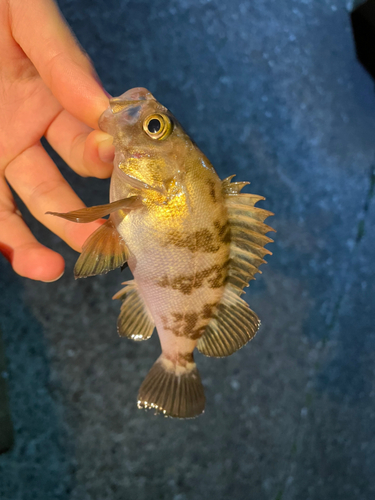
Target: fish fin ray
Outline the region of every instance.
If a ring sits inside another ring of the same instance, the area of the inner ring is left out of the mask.
[[[231,182],[235,175],[231,175],[222,181],[222,191],[224,195],[234,194],[238,194],[245,186],[250,184],[251,183],[247,181],[241,182]]]
[[[95,275],[104,274],[121,266],[127,261],[128,255],[128,250],[124,241],[116,229],[114,224],[110,218],[93,233],[85,242],[83,246],[82,252],[76,263],[74,270],[74,274],[76,279]]]
[[[66,213],[46,212],[48,214],[62,218],[72,222],[81,223],[87,223],[92,222],[112,213],[119,210],[129,211],[142,207],[142,200],[137,196],[133,196],[127,198],[115,201],[108,204],[88,207]]]
[[[191,362],[185,367],[174,364],[161,355],[152,367],[141,386],[138,395],[138,408],[151,409],[156,413],[175,418],[193,418],[204,412],[205,400],[204,389],[195,363]]]
[[[153,319],[146,306],[143,299],[139,294],[137,286],[134,280],[127,282],[127,286],[115,294],[112,299],[122,299],[121,311],[118,319],[117,326],[119,336],[129,338],[136,341],[148,340],[151,336],[155,327]]]
[[[263,222],[266,218],[274,214],[268,211],[254,206],[258,201],[266,199],[257,195],[240,193],[241,189],[247,184],[243,182],[235,183],[231,183],[233,175],[222,181],[222,190],[228,212],[228,220],[229,224],[231,241],[230,246],[230,262],[228,270],[228,284],[234,285],[232,289],[239,296],[243,290],[259,271],[259,266],[267,261],[262,258],[271,252],[264,247],[267,244],[274,241],[265,234],[275,230]]]
[[[257,315],[251,310],[246,302],[238,296],[237,291],[231,285],[226,285],[222,299],[217,308],[216,312],[207,327],[203,335],[199,340],[196,348],[203,354],[210,357],[223,357],[231,355],[243,346],[254,337],[260,326],[260,321]]]

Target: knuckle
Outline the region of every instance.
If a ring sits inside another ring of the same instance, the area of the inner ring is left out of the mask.
[[[36,199],[46,198],[44,197],[48,196],[48,198],[53,197],[54,193],[58,193],[63,186],[65,181],[61,179],[54,180],[44,180],[40,182],[34,187],[30,191],[28,197],[30,202]]]

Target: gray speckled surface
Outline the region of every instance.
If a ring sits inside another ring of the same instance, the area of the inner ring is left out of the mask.
[[[25,213],[25,217],[39,239],[65,255],[68,271],[60,281],[49,285],[27,281],[14,275],[5,261],[0,261],[0,319],[8,357],[10,397],[16,440],[13,450],[0,458],[0,497],[5,500],[53,499],[70,500],[165,499],[182,500],[225,499],[290,500],[369,500],[375,497],[374,461],[375,457],[375,330],[374,326],[375,268],[375,201],[370,197],[371,169],[374,165],[375,100],[374,83],[355,60],[346,2],[335,0],[169,1],[59,0],[61,8],[83,46],[88,51],[108,91],[115,96],[133,86],[146,86],[173,112],[211,160],[222,178],[233,173],[252,182],[250,191],[268,197],[263,206],[277,214],[271,224],[278,230],[267,267],[246,293],[249,303],[262,319],[262,329],[252,343],[228,359],[218,360],[196,356],[207,394],[207,413],[194,421],[174,421],[136,410],[137,389],[160,350],[156,336],[142,345],[118,339],[115,326],[119,305],[110,300],[124,276],[116,271],[105,276],[75,282],[71,273],[77,255]],[[109,182],[79,178],[58,161],[65,175],[87,204],[105,203]]]

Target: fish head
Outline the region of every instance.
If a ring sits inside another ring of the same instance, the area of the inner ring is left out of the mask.
[[[102,130],[113,136],[115,149],[115,167],[126,175],[126,181],[132,183],[134,187],[138,187],[151,188],[165,194],[171,185],[183,180],[186,167],[186,158],[194,151],[199,151],[195,145],[169,110],[157,101],[151,93],[145,88],[133,88],[118,97],[110,99],[110,106],[102,115],[99,121],[99,125]]]

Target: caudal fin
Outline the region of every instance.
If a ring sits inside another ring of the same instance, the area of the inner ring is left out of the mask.
[[[195,362],[189,362],[184,366],[176,365],[161,355],[152,367],[141,386],[138,395],[138,408],[152,409],[157,413],[161,413],[166,416],[178,418],[192,418],[197,416],[204,411],[205,401],[204,389]]]

